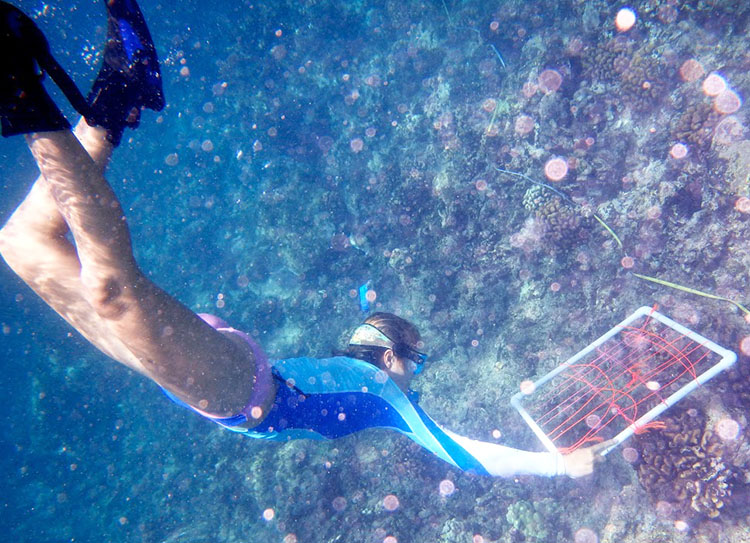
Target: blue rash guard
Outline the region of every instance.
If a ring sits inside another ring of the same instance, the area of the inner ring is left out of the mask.
[[[277,395],[269,412],[259,425],[249,429],[239,426],[247,420],[245,415],[223,418],[206,417],[226,428],[253,438],[280,441],[305,438],[310,439],[336,439],[367,428],[385,428],[398,431],[443,460],[464,471],[485,475],[509,475],[526,473],[544,475],[555,475],[565,473],[559,455],[522,451],[494,444],[468,439],[441,428],[380,369],[364,361],[345,357],[318,359],[302,357],[278,360],[272,363],[273,375],[278,385]],[[168,393],[177,403],[188,406]]]

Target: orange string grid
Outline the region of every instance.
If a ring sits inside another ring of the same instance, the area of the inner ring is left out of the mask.
[[[616,437],[620,442],[632,434],[659,428],[660,423],[652,420],[668,407],[733,362],[735,355],[658,313],[654,309],[644,307],[557,369],[535,383],[530,394],[518,393],[513,399],[514,404],[548,448],[567,454],[580,447]]]

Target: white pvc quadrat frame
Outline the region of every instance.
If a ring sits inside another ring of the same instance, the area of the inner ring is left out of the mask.
[[[531,392],[518,392],[510,399],[512,404],[542,443],[551,452],[560,454],[552,441],[523,406],[523,400],[529,398],[545,384],[622,331],[632,323],[643,317],[656,320],[719,356],[719,361],[666,398],[613,437],[613,445],[600,454],[604,456],[641,428],[696,389],[735,363],[737,358],[735,353],[722,347],[661,314],[651,307],[643,306],[595,341],[528,387]]]

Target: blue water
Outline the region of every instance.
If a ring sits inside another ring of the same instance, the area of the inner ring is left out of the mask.
[[[637,26],[617,37],[613,23],[619,2],[437,2],[226,2],[208,10],[206,2],[143,3],[161,62],[167,106],[163,113],[144,112],[139,129],[127,132],[106,174],[126,211],[138,262],[150,278],[195,311],[213,312],[257,338],[271,356],[329,355],[362,318],[357,289],[368,280],[377,297],[374,308],[399,313],[419,326],[431,357],[425,372],[414,382],[426,411],[446,427],[478,439],[493,440],[522,448],[540,447],[508,402],[521,380],[542,375],[640,306],[658,303],[662,311],[740,354],[738,368],[693,397],[690,406],[711,420],[736,419],[743,431],[713,457],[746,470],[748,355],[739,345],[750,333],[741,310],[729,303],[637,279],[631,270],[747,304],[749,247],[747,106],[718,105],[700,86],[714,70],[739,100],[748,96],[748,7],[742,2],[636,2]],[[169,402],[155,385],[120,367],[88,345],[2,264],[0,271],[0,387],[2,400],[0,532],[10,541],[143,541],[147,542],[348,541],[584,541],[589,529],[601,541],[741,540],[748,527],[745,481],[733,477],[729,496],[714,519],[687,499],[645,490],[635,468],[614,452],[592,477],[580,480],[525,477],[496,480],[457,473],[401,437],[376,430],[333,442],[259,443],[231,434]],[[16,2],[45,31],[54,54],[86,93],[95,76],[106,30],[101,2],[48,3]],[[6,221],[36,177],[35,165],[21,137],[0,140],[0,221]],[[569,170],[560,182],[545,178],[545,163],[562,156]],[[679,72],[689,58],[704,66],[695,79]],[[386,495],[398,496],[400,507],[391,513],[382,504]],[[573,200],[556,198],[538,182],[550,183]],[[452,480],[457,491],[443,497],[438,486]],[[55,98],[72,121],[74,114],[57,92]],[[696,471],[671,477],[709,479]],[[593,217],[603,218],[623,247]]]

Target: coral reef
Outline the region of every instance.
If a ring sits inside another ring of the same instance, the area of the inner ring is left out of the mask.
[[[691,147],[698,151],[706,151],[711,145],[715,129],[721,119],[721,115],[714,110],[711,105],[704,102],[687,104],[683,111],[676,119],[670,129],[671,138],[675,141],[691,144]]]
[[[665,501],[673,507],[677,518],[684,521],[698,514],[713,518],[718,517],[724,508],[730,504],[733,491],[742,481],[738,468],[730,463],[729,448],[708,425],[706,416],[698,409],[693,407],[663,418],[666,427],[662,430],[652,431],[635,439],[641,459],[638,469],[638,478],[655,503]]]
[[[542,228],[544,236],[555,245],[568,246],[580,240],[583,232],[581,228],[583,220],[581,210],[577,208],[571,203],[563,201],[562,197],[547,188],[537,185],[527,188],[523,198],[523,206],[532,213]]]

